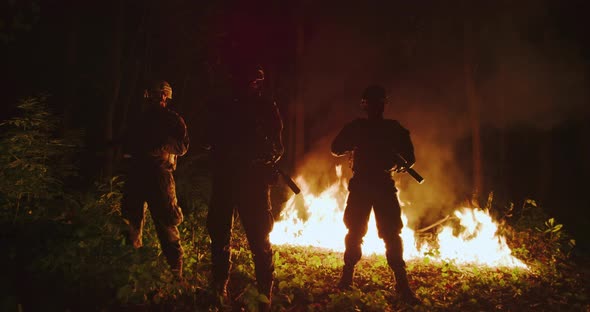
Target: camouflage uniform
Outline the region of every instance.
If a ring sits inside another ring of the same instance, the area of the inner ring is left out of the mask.
[[[357,119],[346,125],[332,142],[332,153],[337,156],[341,156],[348,152],[353,152],[353,170],[354,174],[349,183],[349,194],[344,215],[344,222],[348,230],[345,240],[346,249],[344,256],[345,265],[343,275],[351,278],[343,283],[351,282],[354,266],[362,256],[361,245],[368,228],[368,222],[371,209],[374,209],[379,237],[384,240],[386,248],[386,257],[389,265],[395,273],[398,289],[407,287],[407,282],[402,241],[400,235],[402,227],[401,212],[394,181],[392,180],[390,170],[396,166],[395,156],[398,152],[412,165],[415,161],[413,147],[408,131],[395,120],[381,119],[372,120],[366,119]]]
[[[235,213],[239,216],[247,237],[254,259],[256,278],[260,293],[270,296],[273,280],[274,267],[272,261],[272,249],[269,237],[274,221],[271,211],[270,194],[270,185],[275,182],[276,176],[270,165],[278,160],[283,154],[281,135],[283,125],[278,108],[273,100],[261,96],[243,95],[232,99],[226,99],[222,105],[213,105],[210,114],[210,122],[208,140],[211,147],[212,181],[212,195],[209,207],[207,226],[211,241],[213,276],[212,286],[220,293],[225,293],[230,267],[230,240]]]
[[[185,154],[188,150],[189,140],[185,123],[182,117],[167,108],[153,106],[141,115],[133,125],[127,139],[127,152],[131,155],[129,172],[125,185],[122,206],[122,215],[129,225],[129,239],[136,248],[142,245],[142,232],[144,221],[144,206],[146,202],[152,216],[163,253],[173,272],[181,276],[183,250],[180,244],[180,236],[177,226],[183,221],[183,214],[177,202],[173,172],[176,168],[177,157]]]

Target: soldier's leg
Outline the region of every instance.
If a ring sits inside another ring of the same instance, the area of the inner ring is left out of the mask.
[[[349,288],[352,284],[354,271],[354,267],[361,258],[362,254],[361,246],[368,229],[368,222],[372,206],[370,199],[367,194],[363,189],[361,183],[353,178],[350,182],[349,189],[349,194],[344,214],[344,223],[348,230],[345,240],[344,266],[341,279],[339,285],[342,288]]]
[[[226,290],[230,267],[230,240],[233,223],[234,207],[234,203],[232,197],[231,177],[227,177],[227,181],[221,177],[215,177],[213,181],[212,196],[210,201],[207,219],[207,227],[211,242],[212,272],[212,286],[220,295],[225,297],[227,295]]]
[[[144,205],[145,201],[144,190],[142,190],[141,177],[130,174],[127,178],[123,190],[123,197],[121,203],[121,214],[128,226],[127,233],[127,240],[134,248],[138,248],[142,246],[142,234],[144,222],[145,209]]]
[[[175,186],[175,182],[171,171],[164,170],[156,177],[158,184],[158,189],[151,194],[148,204],[154,223],[163,253],[170,267],[173,274],[177,277],[182,277],[182,264],[183,250],[180,242],[181,238],[177,226],[182,222],[183,218],[182,211],[177,202]]]
[[[386,248],[386,255],[388,263],[394,271],[400,268],[405,267],[405,263],[403,259],[403,245],[400,234],[403,225],[401,218],[401,210],[395,189],[393,186],[393,182],[392,180],[389,188],[384,187],[376,196],[374,208],[379,237],[384,240]]]
[[[155,226],[162,250],[163,253],[170,267],[172,274],[176,277],[182,277],[183,259],[183,249],[180,242],[180,234],[177,226],[169,225],[155,219]]]
[[[272,261],[272,247],[270,242],[269,235],[272,230],[274,222],[271,210],[270,196],[270,188],[264,183],[253,183],[248,189],[248,194],[245,193],[238,208],[239,213],[253,256],[255,267],[256,278],[259,292],[265,295],[271,300],[274,277],[274,265]],[[269,305],[261,307],[264,311]]]
[[[396,291],[401,294],[405,300],[411,300],[415,299],[414,295],[409,286],[406,269],[406,265],[403,256],[403,243],[400,235],[403,224],[401,218],[401,210],[396,190],[391,180],[391,186],[384,188],[376,198],[374,208],[379,237],[384,240],[386,249],[386,259],[395,276],[396,282]]]

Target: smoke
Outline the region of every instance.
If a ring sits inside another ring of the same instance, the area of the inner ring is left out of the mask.
[[[463,24],[428,11],[422,16],[404,19],[399,15],[398,23],[402,29],[393,29],[374,32],[376,24],[369,20],[353,21],[346,15],[319,22],[304,47],[302,99],[305,103],[307,136],[312,140],[309,151],[297,172],[314,180],[310,182],[320,191],[336,179],[333,168],[336,163],[343,163],[347,169],[346,159],[335,159],[329,152],[330,142],[345,123],[363,115],[358,106],[361,92],[368,84],[379,83],[388,89],[389,101],[385,114],[387,118],[396,119],[409,129],[414,143],[417,161],[414,168],[425,177],[425,183],[419,186],[407,175],[395,175],[402,200],[407,203],[404,209],[411,222],[430,223],[460,205],[471,190],[471,173],[465,163],[472,155],[458,155],[457,145],[471,136],[471,118],[478,117],[482,127],[489,126],[503,129],[523,124],[531,127],[548,128],[572,118],[588,117],[588,67],[574,44],[561,40],[549,29],[534,29],[545,17],[537,11],[530,13],[526,9],[496,11],[475,27],[473,37],[465,37]],[[466,94],[466,82],[471,79],[475,87],[479,116],[472,115]],[[471,71],[465,72],[465,45],[470,45]],[[522,34],[526,32],[541,32],[541,39],[531,39]],[[335,22],[337,18],[348,21],[347,27]]]
[[[588,106],[590,95],[587,87],[590,81],[587,75],[589,69],[580,52],[573,44],[548,35],[541,42],[533,43],[523,41],[512,32],[508,32],[503,38],[502,44],[493,47],[495,61],[489,73],[481,73],[482,79],[479,90],[482,98],[482,118],[484,122],[499,127],[506,127],[517,124],[526,124],[539,129],[548,129],[566,120],[588,117]]]
[[[466,112],[450,112],[445,108],[453,104],[442,101],[423,96],[429,93],[422,93],[408,89],[403,93],[399,93],[390,100],[394,103],[398,103],[399,109],[392,108],[385,113],[386,118],[397,119],[410,131],[417,161],[413,168],[419,172],[425,179],[425,183],[418,185],[408,174],[397,174],[393,176],[400,191],[400,199],[407,204],[404,210],[410,221],[429,224],[437,220],[457,207],[464,198],[463,195],[470,193],[469,173],[461,171],[462,166],[455,150],[457,140],[465,135],[467,129],[469,117]],[[424,104],[427,101],[436,105]]]
[[[382,83],[388,90],[390,95],[386,113],[386,118],[397,119],[411,131],[418,161],[415,167],[427,180],[423,185],[418,185],[408,176],[404,174],[395,176],[402,200],[406,203],[405,212],[412,223],[422,219],[427,223],[436,219],[447,210],[456,207],[457,194],[464,193],[464,174],[458,171],[453,151],[455,141],[465,132],[466,125],[462,122],[466,117],[456,103],[462,91],[456,82],[444,81],[447,95],[441,96],[432,95],[441,92],[436,83],[427,84],[415,73],[406,78],[400,72],[391,72],[383,65],[392,63],[391,58],[395,58],[392,67],[396,67],[404,60],[391,54],[382,43],[364,35],[355,28],[345,29],[328,24],[317,32],[305,47],[307,53],[304,60],[305,80],[302,98],[305,102],[307,133],[314,142],[297,172],[304,175],[314,191],[318,193],[336,181],[334,170],[335,164],[342,164],[344,177],[349,178],[352,173],[349,167],[347,157],[335,158],[330,153],[330,145],[332,140],[345,123],[364,115],[359,106],[361,92],[370,83]]]

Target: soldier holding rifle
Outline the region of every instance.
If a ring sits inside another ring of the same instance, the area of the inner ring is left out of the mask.
[[[209,207],[207,226],[211,240],[212,264],[212,287],[217,297],[223,301],[228,300],[227,289],[230,266],[230,240],[235,214],[239,215],[251,249],[255,266],[255,273],[258,289],[268,300],[260,304],[261,310],[269,310],[273,283],[274,267],[272,260],[272,249],[269,236],[274,224],[269,196],[270,186],[276,182],[279,173],[274,164],[281,158],[284,151],[282,140],[283,123],[277,106],[273,99],[264,95],[263,88],[265,74],[263,68],[248,60],[240,60],[229,66],[227,77],[230,88],[210,107],[207,139],[210,150],[212,169],[212,195]]]
[[[361,245],[364,237],[367,232],[370,213],[374,208],[379,237],[385,241],[387,262],[393,271],[396,279],[396,292],[407,302],[416,304],[417,300],[409,285],[403,255],[403,245],[400,235],[402,227],[401,211],[394,182],[391,177],[391,171],[405,171],[412,166],[415,161],[414,151],[409,132],[398,121],[384,118],[383,114],[386,97],[384,87],[373,85],[366,88],[362,96],[361,107],[367,114],[367,118],[359,118],[345,125],[332,143],[332,153],[336,156],[342,156],[352,152],[353,164],[352,169],[354,174],[349,183],[349,194],[344,215],[344,222],[348,230],[345,240],[344,266],[339,286],[345,289],[352,285],[355,265],[362,257]]]
[[[178,157],[185,155],[189,147],[189,138],[186,125],[182,117],[167,107],[172,97],[172,88],[168,82],[160,80],[154,82],[145,92],[147,107],[146,111],[142,112],[131,125],[125,139],[125,153],[129,163],[129,171],[123,192],[121,207],[122,215],[128,225],[128,240],[136,248],[142,247],[142,235],[145,217],[144,203],[147,202],[162,250],[173,274],[178,279],[182,279],[183,253],[178,226],[183,220],[182,211],[177,201],[175,183],[173,172],[176,168]]]

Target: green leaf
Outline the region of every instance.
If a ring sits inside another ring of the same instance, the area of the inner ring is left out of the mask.
[[[557,232],[562,229],[563,225],[564,224],[558,224],[554,226],[552,230],[552,232]]]
[[[269,304],[270,302],[269,298],[265,295],[263,294],[259,294],[257,298],[258,301],[262,303]]]
[[[121,300],[123,302],[127,302],[128,299],[133,292],[133,290],[131,286],[129,285],[124,285],[124,286],[119,288],[117,291],[117,299]]]
[[[278,288],[282,290],[283,289],[287,288],[288,286],[288,282],[283,280],[284,281],[279,282],[278,287]]]

